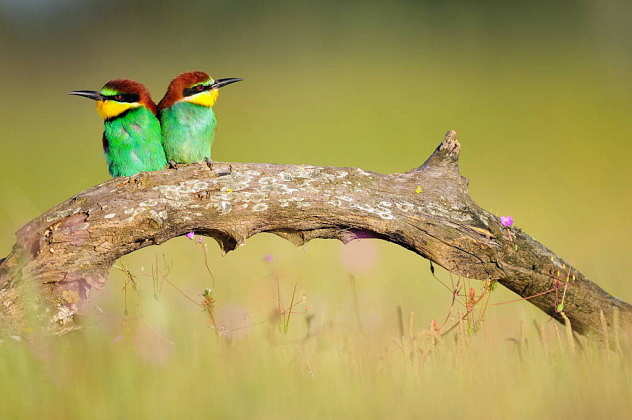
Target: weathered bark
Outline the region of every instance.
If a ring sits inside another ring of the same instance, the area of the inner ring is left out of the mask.
[[[112,264],[120,257],[143,247],[158,244],[191,231],[216,238],[224,251],[230,251],[249,237],[260,232],[271,232],[298,244],[317,238],[334,238],[346,242],[357,238],[374,237],[396,243],[463,277],[495,280],[524,298],[540,294],[528,301],[558,320],[564,319],[559,312],[562,292],[566,289],[562,308],[577,333],[598,335],[602,329],[600,310],[611,323],[613,311],[619,313],[622,326],[632,325],[632,306],[611,296],[545,247],[515,227],[502,227],[498,217],[477,206],[468,194],[467,180],[460,175],[457,162],[460,146],[454,132],[448,132],[444,140],[423,165],[408,172],[384,175],[355,168],[346,168],[240,163],[195,164],[180,168],[113,179],[70,198],[29,223],[17,232],[17,241],[10,255],[0,265],[0,311],[5,321],[18,320],[24,315],[24,292],[31,284],[43,292],[33,304],[61,330],[74,327],[78,312],[94,291],[103,287]],[[560,293],[543,293],[557,287]]]

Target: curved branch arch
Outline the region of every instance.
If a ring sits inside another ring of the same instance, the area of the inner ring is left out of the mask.
[[[555,254],[516,227],[502,227],[498,217],[479,207],[468,194],[468,182],[460,173],[458,165],[460,146],[454,131],[450,131],[423,165],[404,173],[382,174],[351,168],[241,163],[194,164],[174,170],[166,170],[113,179],[70,198],[28,223],[17,232],[17,241],[10,255],[0,263],[0,315],[5,320],[20,320],[24,311],[23,286],[35,284],[42,291],[38,306],[58,331],[72,329],[82,306],[94,292],[104,287],[111,266],[120,257],[146,246],[159,244],[191,231],[215,238],[226,253],[261,231],[274,233],[299,245],[316,238],[338,239],[344,242],[367,237],[380,238],[400,245],[460,276],[482,280],[494,280],[523,297],[537,295],[561,284],[566,287],[564,314],[558,313],[555,295],[547,292],[528,301],[561,322],[566,315],[576,331],[583,334],[601,334],[603,313],[619,313],[623,324],[632,325],[632,306],[608,294]]]

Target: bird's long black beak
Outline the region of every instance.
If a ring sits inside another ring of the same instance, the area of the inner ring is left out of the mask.
[[[71,95],[75,95],[84,97],[95,100],[101,100],[103,99],[103,95],[96,91],[84,90],[75,90],[77,91],[72,91],[68,93]]]
[[[237,82],[244,80],[240,78],[223,78],[221,79],[216,79],[214,83],[210,85],[212,89],[215,89]]]

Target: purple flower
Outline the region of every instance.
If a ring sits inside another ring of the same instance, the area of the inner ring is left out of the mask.
[[[263,259],[265,262],[270,263],[274,260],[273,259],[272,255],[268,254],[264,256]]]
[[[511,216],[501,216],[500,219],[501,224],[505,227],[509,227],[513,225],[514,221],[513,217]]]
[[[192,232],[187,233],[185,236],[189,239],[193,240],[195,236],[195,234],[192,230]]]

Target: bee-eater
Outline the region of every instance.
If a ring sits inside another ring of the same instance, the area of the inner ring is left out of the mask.
[[[162,140],[167,159],[171,164],[200,162],[204,160],[210,162],[215,129],[217,122],[213,107],[219,95],[219,88],[226,85],[243,80],[239,78],[232,78],[214,79],[204,72],[196,71],[181,74],[171,81],[165,95],[158,104],[159,116],[162,128]]]
[[[113,177],[134,175],[140,172],[161,170],[168,165],[162,145],[160,124],[157,118],[157,108],[148,91],[143,84],[130,80],[118,79],[107,82],[100,91],[77,90],[69,93],[95,100],[98,114],[104,119],[103,147],[109,172]]]

